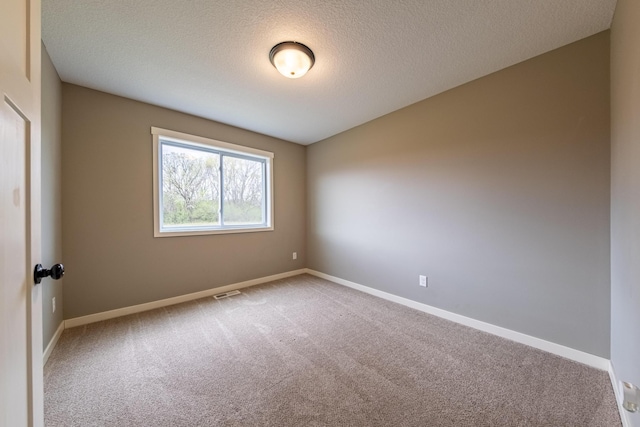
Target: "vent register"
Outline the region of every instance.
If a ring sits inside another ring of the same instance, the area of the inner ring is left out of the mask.
[[[236,295],[240,294],[241,292],[237,290],[233,290],[231,291],[214,295],[213,298],[217,300],[227,298]]]

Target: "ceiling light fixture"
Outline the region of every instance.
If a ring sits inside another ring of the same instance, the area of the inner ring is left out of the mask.
[[[305,75],[308,70],[312,68],[315,62],[315,58],[313,53],[306,45],[293,41],[286,41],[278,44],[273,47],[270,52],[269,57],[272,64],[282,75],[288,78],[299,78]]]

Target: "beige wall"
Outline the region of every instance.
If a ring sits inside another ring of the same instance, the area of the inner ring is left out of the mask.
[[[609,259],[609,32],[604,32],[462,86],[307,147],[308,229],[308,267],[325,273],[603,357],[609,357],[610,286]],[[429,276],[429,288],[418,287],[418,274]]]
[[[611,218],[612,307],[611,342],[611,357],[618,379],[640,385],[640,160],[640,2],[633,0],[618,0],[611,31],[611,103],[612,157]],[[629,416],[634,426],[640,426],[640,412]]]
[[[42,181],[41,185],[42,193],[41,209],[42,213],[42,264],[49,269],[53,264],[63,262],[62,254],[61,171],[61,81],[53,65],[44,45],[42,45],[42,139]],[[43,349],[47,346],[63,320],[63,280],[55,281],[48,279],[43,282],[42,288],[43,296]],[[56,312],[52,312],[52,300],[56,297]]]
[[[305,147],[188,115],[65,83],[63,87],[63,216],[65,265],[67,269],[64,289],[65,319],[185,294],[306,267],[305,250]],[[152,169],[152,146],[151,125],[274,152],[275,231],[254,233],[162,238],[153,238]],[[292,251],[298,251],[298,260],[292,260]]]

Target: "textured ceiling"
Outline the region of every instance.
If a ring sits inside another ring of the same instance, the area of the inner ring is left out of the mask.
[[[312,143],[477,78],[609,28],[617,0],[407,0],[385,1],[344,0],[42,0],[43,40],[63,81],[200,116],[302,144]],[[317,62],[306,76],[295,80],[282,77],[270,64],[268,55],[272,46],[287,39],[301,42],[313,49]]]

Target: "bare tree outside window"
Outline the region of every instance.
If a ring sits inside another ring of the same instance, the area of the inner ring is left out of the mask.
[[[260,224],[264,223],[264,162],[226,154],[221,154],[168,144],[162,144],[162,195],[163,225],[169,227],[202,226],[221,226],[220,212],[223,212],[223,223],[230,226]],[[220,198],[221,183],[224,193],[222,204]],[[221,180],[220,172],[221,159],[223,175]]]
[[[263,200],[262,163],[250,160],[225,156],[223,169],[224,173],[224,224],[254,224],[263,222]]]

